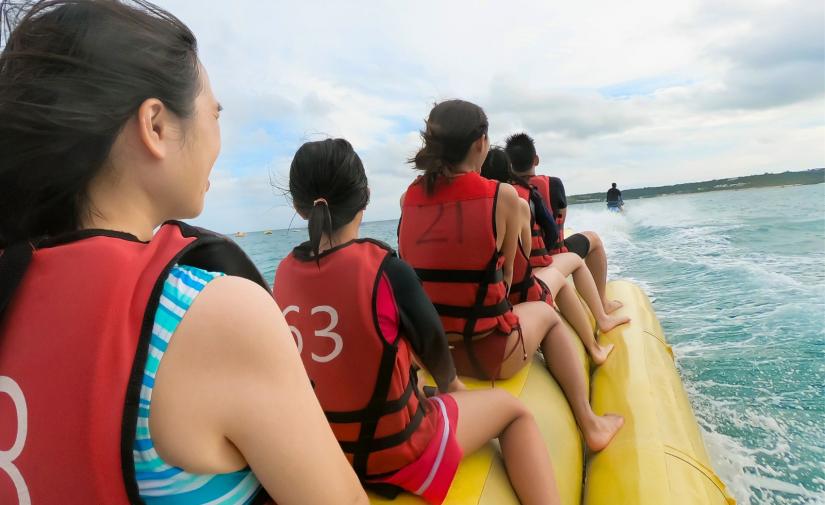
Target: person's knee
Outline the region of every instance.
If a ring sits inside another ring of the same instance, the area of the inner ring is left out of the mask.
[[[543,315],[545,319],[547,326],[552,329],[554,326],[561,323],[561,318],[555,309],[550,305],[546,305],[547,310],[543,311]],[[567,287],[566,282],[563,286]]]
[[[494,389],[490,391],[495,393],[494,398],[490,399],[503,410],[511,414],[511,419],[514,419],[526,416],[533,416],[530,411],[522,401],[503,389]]]
[[[558,269],[552,268],[548,270],[547,274],[549,277],[550,282],[554,284],[558,283],[561,290],[566,284],[566,278]]]
[[[600,237],[596,232],[590,231],[586,231],[581,233],[588,239],[589,243],[589,252],[598,249],[603,248],[603,243]]]

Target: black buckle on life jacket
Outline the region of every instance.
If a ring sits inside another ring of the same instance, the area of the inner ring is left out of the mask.
[[[538,248],[540,249],[531,250],[530,256],[533,257],[540,256],[544,256],[549,254],[547,249],[545,248]]]

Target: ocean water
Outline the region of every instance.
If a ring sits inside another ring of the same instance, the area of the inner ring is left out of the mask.
[[[594,230],[601,235],[608,251],[610,279],[624,278],[640,284],[649,294],[676,356],[677,364],[701,427],[714,467],[740,504],[825,504],[825,184],[680,195],[628,201],[623,215],[608,213],[601,204],[573,205],[568,212],[568,225],[578,230]],[[253,233],[236,239],[271,280],[280,260],[307,236],[304,229],[274,231],[272,235]],[[396,220],[363,224],[362,234],[395,244]]]

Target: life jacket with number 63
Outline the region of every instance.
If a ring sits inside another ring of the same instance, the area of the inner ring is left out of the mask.
[[[320,403],[338,441],[357,474],[363,480],[376,479],[390,474],[415,461],[422,453],[437,431],[435,411],[425,412],[425,404],[418,396],[416,375],[412,367],[410,345],[393,329],[393,333],[383,331],[378,318],[377,300],[387,298],[378,290],[390,288],[388,282],[382,282],[385,261],[395,254],[386,244],[368,239],[358,239],[322,252],[317,258],[309,254],[307,245],[300,246],[279,264],[274,283],[274,295],[293,333],[303,362]]]

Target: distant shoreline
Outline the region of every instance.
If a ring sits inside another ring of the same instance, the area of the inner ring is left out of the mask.
[[[825,168],[817,168],[809,170],[771,174],[767,173],[759,175],[737,177],[707,181],[655,187],[648,187],[636,189],[622,189],[623,200],[639,199],[681,194],[701,193],[715,191],[735,190],[770,187],[807,185],[825,183]],[[605,192],[601,192],[566,196],[568,205],[601,202],[605,201]],[[364,224],[378,223],[398,220],[398,218],[370,221],[365,221]],[[294,226],[292,230],[305,230],[306,226]],[[265,230],[241,232],[243,233],[263,233]],[[284,230],[271,229],[265,232]],[[235,235],[233,232],[225,235]]]
[[[663,186],[632,189],[624,189],[620,187],[623,200],[637,199],[671,195],[701,193],[715,191],[734,190],[782,186],[793,186],[825,183],[825,168],[817,168],[809,170],[778,173],[767,173],[759,175],[736,177],[706,181]],[[606,190],[602,192],[574,195],[568,195],[567,204],[577,204],[599,202],[605,202]]]

